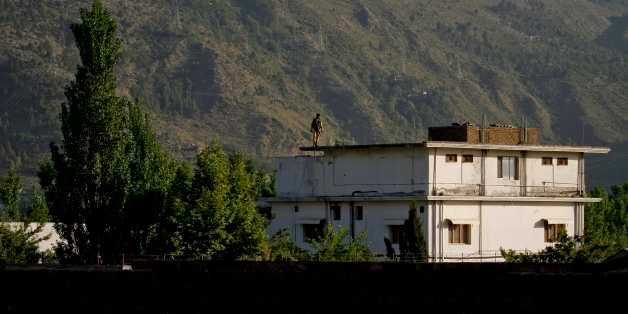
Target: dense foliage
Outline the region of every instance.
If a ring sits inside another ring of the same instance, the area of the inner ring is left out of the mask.
[[[628,183],[611,187],[611,191],[610,195],[605,189],[597,188],[592,192],[591,196],[602,198],[602,202],[588,205],[585,212],[585,229],[584,248],[587,252],[589,260],[596,262],[602,261],[612,255],[625,248],[628,248]]]
[[[39,176],[58,231],[65,241],[58,246],[58,254],[63,260],[86,263],[102,259],[106,262],[116,261],[123,254],[180,254],[216,256],[231,259],[258,255],[265,243],[264,221],[255,209],[255,196],[269,189],[262,186],[266,177],[255,170],[251,163],[240,154],[227,155],[217,143],[202,151],[197,158],[197,165],[193,178],[189,178],[190,172],[182,165],[178,166],[163,152],[146,116],[138,102],[116,96],[116,79],[113,68],[119,61],[121,42],[116,33],[116,25],[110,13],[96,0],[90,10],[81,10],[82,23],[72,25],[82,62],[78,67],[75,79],[66,87],[67,102],[63,103],[61,118],[63,141],[61,146],[51,144],[51,160],[42,165]]]
[[[43,223],[48,221],[48,208],[45,198],[40,189],[36,186],[32,186],[30,199],[26,199],[23,190],[22,182],[15,169],[11,169],[6,177],[0,176],[0,222],[30,222]]]
[[[248,166],[243,156],[239,154],[227,155],[218,144],[214,144],[200,152],[197,158],[197,167],[195,171],[188,199],[188,210],[183,221],[182,238],[183,245],[182,250],[184,254],[217,256],[226,259],[232,259],[258,256],[266,243],[265,220],[256,210],[255,202],[258,190],[256,185],[257,172]]]
[[[31,196],[29,201],[25,200],[23,193],[23,187],[20,178],[13,168],[6,177],[0,177],[0,264],[5,263],[15,264],[30,263],[35,263],[41,261],[41,258],[47,256],[48,252],[38,252],[38,242],[46,239],[50,235],[42,234],[43,226],[42,224],[48,221],[48,210],[46,202],[40,190],[36,187],[32,188]]]
[[[313,239],[310,244],[312,248],[312,256],[319,261],[367,261],[371,258],[371,254],[368,248],[367,240],[365,232],[360,233],[354,238],[348,238],[348,231],[342,227],[335,228],[330,224],[326,224],[321,235],[317,239]]]
[[[275,261],[291,261],[308,260],[310,259],[309,252],[300,247],[296,246],[292,240],[292,237],[289,231],[284,228],[273,235],[270,240],[270,254],[269,259]]]
[[[361,232],[353,238],[348,237],[348,232],[342,227],[336,228],[322,220],[320,234],[315,238],[310,240],[308,246],[308,250],[296,246],[292,240],[291,234],[285,228],[273,235],[270,241],[270,250],[269,259],[275,261],[311,261],[332,262],[336,261],[353,262],[360,262],[372,260],[374,256],[370,251],[368,247],[366,232]]]

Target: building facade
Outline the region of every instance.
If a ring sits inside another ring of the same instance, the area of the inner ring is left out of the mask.
[[[609,153],[606,147],[542,145],[538,144],[538,130],[498,126],[480,129],[469,125],[455,126],[429,129],[429,141],[417,143],[370,145],[328,146],[315,148],[303,147],[304,155],[276,158],[276,197],[265,200],[271,208],[272,218],[269,229],[271,235],[282,229],[288,229],[297,245],[308,249],[308,241],[320,231],[321,222],[331,223],[335,227],[344,227],[352,237],[366,231],[369,248],[376,253],[386,254],[386,239],[390,240],[397,254],[399,234],[411,206],[415,206],[421,219],[430,261],[438,262],[468,260],[498,260],[500,248],[521,251],[538,251],[555,242],[557,236],[563,229],[569,236],[582,235],[584,228],[584,204],[600,200],[586,197],[584,153]]]

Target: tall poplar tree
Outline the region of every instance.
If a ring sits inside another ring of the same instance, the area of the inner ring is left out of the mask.
[[[116,24],[109,13],[98,0],[94,2],[90,10],[80,9],[81,22],[70,26],[80,53],[81,64],[77,68],[75,79],[65,87],[66,102],[62,104],[61,116],[63,140],[61,145],[51,144],[51,160],[40,169],[40,180],[50,207],[50,213],[57,225],[57,229],[66,242],[60,248],[61,256],[68,258],[77,257],[76,262],[94,261],[96,257],[113,258],[121,251],[120,243],[124,233],[120,228],[130,183],[129,155],[128,150],[131,139],[128,129],[128,101],[115,95],[116,83],[114,68],[119,59],[122,41],[116,36]]]

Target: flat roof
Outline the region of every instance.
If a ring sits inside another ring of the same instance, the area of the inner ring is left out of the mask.
[[[330,196],[282,197],[261,198],[260,201],[271,203],[288,203],[311,202],[322,202],[326,201],[347,202],[352,201],[363,202],[372,201],[376,202],[397,201],[411,201],[415,200],[428,201],[471,201],[494,202],[539,202],[596,203],[601,201],[601,198],[583,197],[541,197],[519,196],[498,197],[494,196],[444,196],[422,195],[409,195],[401,196],[391,195],[369,196],[344,196],[340,195],[336,196],[328,195]]]
[[[516,145],[488,144],[476,144],[464,142],[426,141],[427,142],[409,143],[371,144],[361,145],[349,145],[321,146],[315,147],[311,146],[305,147],[300,147],[300,151],[330,151],[353,150],[376,149],[405,148],[447,148],[470,149],[502,150],[523,151],[558,152],[575,152],[586,153],[605,154],[610,152],[610,148],[606,147],[592,146],[577,146],[555,145],[532,145],[528,144]]]

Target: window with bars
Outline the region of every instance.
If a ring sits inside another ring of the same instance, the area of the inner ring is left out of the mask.
[[[457,224],[449,223],[449,244],[471,244],[471,224]]]
[[[560,166],[564,166],[568,165],[568,158],[557,158],[557,165]]]
[[[465,163],[473,163],[474,159],[474,156],[472,155],[463,155],[462,162]]]
[[[455,154],[446,154],[446,162],[457,162],[457,155]]]
[[[564,232],[566,232],[566,225],[564,224],[552,224],[546,223],[545,228],[545,242],[551,243],[552,242],[557,242],[560,234]]]
[[[552,165],[553,163],[553,158],[551,157],[542,157],[542,165]]]
[[[513,180],[519,180],[519,162],[518,157],[512,156],[499,156],[497,159],[497,178],[503,178]]]

